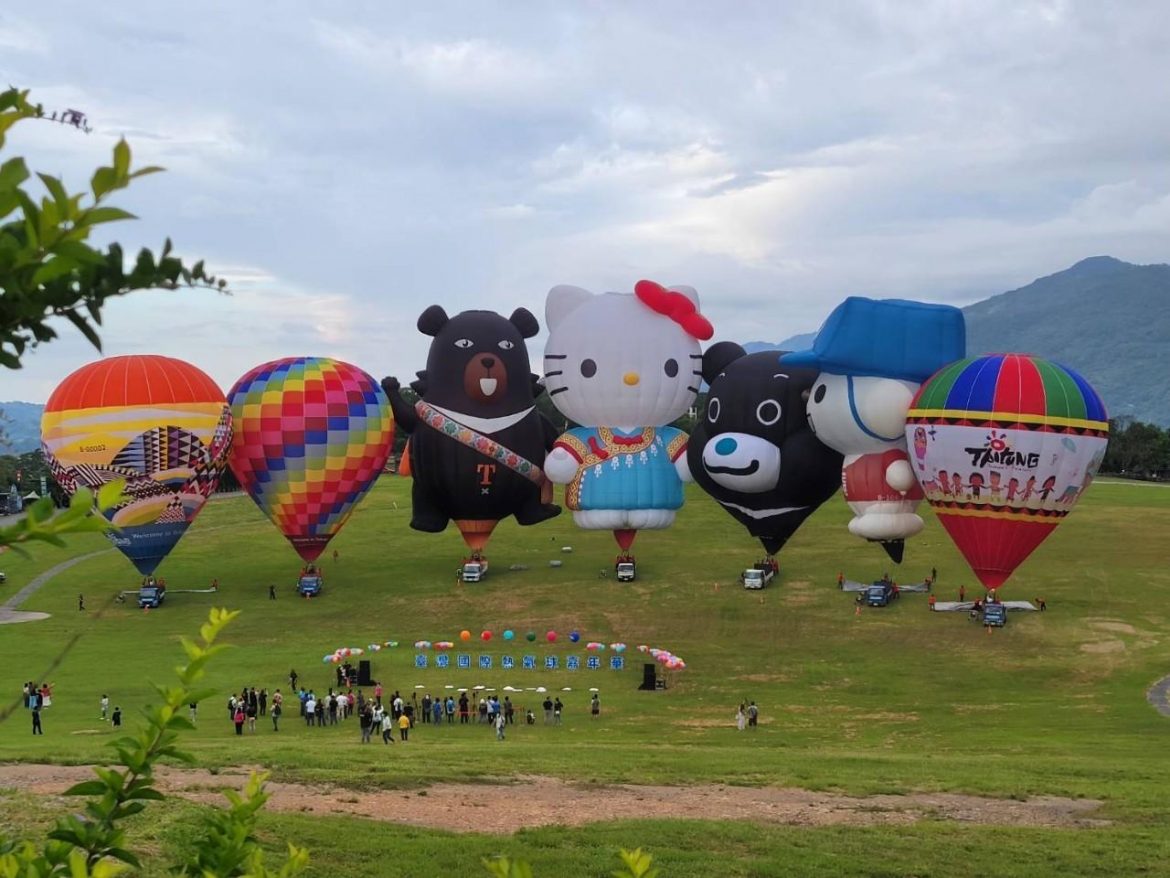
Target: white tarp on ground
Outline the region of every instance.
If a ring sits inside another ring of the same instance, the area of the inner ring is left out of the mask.
[[[974,609],[974,601],[937,601],[934,608],[936,612],[957,611],[969,611]],[[1008,610],[1015,610],[1036,611],[1038,608],[1028,601],[1001,601],[1001,604]]]

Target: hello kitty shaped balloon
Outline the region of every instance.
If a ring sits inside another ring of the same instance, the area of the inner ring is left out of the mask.
[[[691,480],[686,458],[687,433],[668,425],[693,406],[701,381],[701,350],[698,342],[714,335],[711,325],[698,311],[698,294],[690,287],[665,288],[651,281],[639,281],[633,294],[608,293],[596,295],[578,287],[559,285],[548,293],[545,319],[550,332],[545,355],[545,384],[552,402],[568,419],[580,425],[561,435],[545,460],[545,472],[552,482],[566,485],[565,505],[573,512],[575,523],[586,529],[611,529],[623,551],[628,550],[638,529],[668,528],[683,502],[682,482]]]

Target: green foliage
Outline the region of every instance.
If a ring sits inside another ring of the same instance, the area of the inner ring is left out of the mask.
[[[67,319],[100,351],[101,344],[96,327],[101,325],[103,306],[108,299],[137,290],[199,285],[223,289],[226,283],[207,273],[201,261],[189,267],[173,254],[169,238],[157,255],[144,247],[128,269],[121,245],[112,242],[103,252],[86,243],[93,231],[101,225],[135,218],[131,213],[106,203],[110,195],[129,186],[133,180],[163,170],[154,166],[133,169],[130,148],[123,139],[114,147],[111,164],[94,170],[89,193],[69,193],[60,179],[44,173],[36,174],[46,193],[37,201],[23,186],[32,177],[23,157],[0,158],[0,366],[17,369],[27,347],[52,340],[58,334],[48,323],[53,316]],[[0,93],[0,153],[8,130],[20,121],[39,116],[38,109],[28,102],[28,92],[11,88]]]
[[[652,868],[652,856],[638,848],[633,851],[629,851],[624,849],[619,852],[625,868],[612,872],[613,878],[655,878],[659,874],[657,869]]]
[[[96,496],[88,488],[81,488],[71,497],[69,508],[57,514],[51,497],[43,497],[28,507],[24,516],[14,524],[7,527],[0,527],[0,546],[6,546],[24,555],[20,544],[32,541],[46,542],[59,547],[65,545],[62,535],[89,532],[106,532],[114,528],[101,513],[113,508],[125,498],[122,492],[124,481],[118,480],[101,487]]]
[[[1144,423],[1128,417],[1110,419],[1109,445],[1102,466],[1102,471],[1141,478],[1165,478],[1170,472],[1170,431],[1153,424]]]
[[[201,701],[215,692],[197,687],[211,658],[226,648],[214,642],[238,613],[214,608],[200,630],[201,642],[181,639],[189,663],[177,669],[178,686],[155,687],[162,704],[144,711],[146,725],[136,734],[112,741],[121,768],[94,767],[96,779],[73,785],[65,795],[88,797],[82,813],[60,817],[40,849],[29,841],[17,842],[0,838],[0,877],[5,878],[47,878],[57,876],[104,878],[122,873],[125,865],[141,868],[139,857],[127,848],[124,821],[165,796],[154,786],[154,768],[162,759],[192,760],[178,745],[179,732],[194,728],[182,711],[188,703]],[[214,811],[205,817],[204,834],[195,844],[196,858],[183,872],[193,876],[255,876],[259,878],[291,878],[307,866],[308,853],[290,844],[285,862],[274,872],[265,865],[265,855],[254,839],[255,818],[266,800],[262,775],[252,775],[242,795],[229,791],[230,809]]]

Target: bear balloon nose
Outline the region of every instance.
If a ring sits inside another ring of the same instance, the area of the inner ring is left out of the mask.
[[[634,386],[638,384],[640,380],[639,374],[632,372],[624,373],[623,382],[629,386]]]
[[[495,358],[491,357],[482,357],[480,360],[481,365],[489,369],[493,367],[496,363]]]
[[[715,452],[722,456],[732,455],[738,447],[736,440],[730,437],[724,437],[715,444]]]

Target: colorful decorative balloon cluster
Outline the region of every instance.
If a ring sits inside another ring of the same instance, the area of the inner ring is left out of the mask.
[[[362,655],[365,651],[376,652],[384,648],[394,648],[400,644],[395,640],[388,640],[381,643],[371,643],[365,649],[354,647],[341,647],[323,657],[323,663],[339,663],[348,658]],[[638,644],[637,650],[650,656],[671,670],[686,669],[686,663],[668,650]],[[607,643],[600,641],[587,641],[583,647],[590,652],[603,652],[608,650],[621,655],[627,650],[627,644],[619,641]],[[452,649],[457,645],[452,641],[433,641],[422,639],[412,642],[415,650],[431,650],[444,651]],[[550,644],[558,642],[560,636],[555,630],[548,630],[544,639]],[[460,641],[467,643],[473,639],[470,629],[464,629],[459,633]],[[576,644],[582,640],[580,632],[574,629],[568,636],[569,642]],[[517,637],[513,629],[506,629],[502,633],[503,640],[512,641]],[[490,641],[494,635],[488,628],[480,632],[480,639],[484,642]],[[524,638],[530,643],[539,639],[535,631],[528,631]]]
[[[546,298],[545,386],[552,404],[575,426],[559,436],[536,407],[526,342],[541,331],[531,312],[470,311],[450,317],[436,304],[418,318],[418,330],[434,339],[410,401],[393,377],[379,384],[358,368],[330,358],[286,357],[250,369],[225,396],[205,373],[182,361],[160,356],[115,357],[85,366],[66,378],[48,400],[42,420],[42,444],[54,476],[67,492],[125,479],[127,499],[105,514],[121,529],[113,541],[145,576],[152,573],[198,514],[226,466],[306,561],[316,560],[385,467],[398,423],[411,436],[401,469],[413,474],[411,527],[439,533],[453,520],[473,551],[481,550],[500,518],[531,526],[557,515],[550,486],[563,484],[565,504],[581,528],[611,530],[625,551],[639,529],[669,528],[683,502],[682,483],[694,479],[774,555],[839,483],[854,514],[848,529],[902,561],[905,541],[924,528],[917,509],[925,498],[985,586],[998,588],[1080,500],[1103,460],[1109,419],[1098,393],[1074,370],[1033,356],[1006,353],[967,359],[964,314],[952,306],[850,297],[831,312],[807,352],[750,354],[732,341],[700,347],[713,333],[693,288],[638,281],[632,293],[595,295],[572,285],[554,287]],[[670,425],[694,404],[702,380],[709,384],[706,408],[692,437]]]

